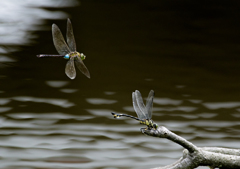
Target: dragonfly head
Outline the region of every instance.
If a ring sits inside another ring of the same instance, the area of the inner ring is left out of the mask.
[[[154,129],[157,129],[158,128],[158,124],[155,123],[152,125]]]
[[[83,53],[80,53],[80,57],[83,61],[86,57]]]

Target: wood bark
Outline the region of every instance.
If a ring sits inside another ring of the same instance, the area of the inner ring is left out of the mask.
[[[178,160],[172,164],[166,166],[154,168],[155,169],[193,169],[198,167],[199,166],[208,166],[213,169],[213,168],[228,169],[235,169],[240,168],[240,150],[238,149],[221,148],[217,147],[198,147],[185,139],[177,135],[166,128],[162,126],[161,126],[156,129],[142,128],[141,131],[144,134],[150,136],[162,138],[165,138],[178,144],[185,148],[183,151],[183,156]]]

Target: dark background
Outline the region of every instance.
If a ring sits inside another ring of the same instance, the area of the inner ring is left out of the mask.
[[[152,0],[148,1],[102,0],[82,0],[68,6],[64,1],[58,1],[46,6],[50,1],[43,1],[42,5],[27,4],[29,13],[25,16],[23,11],[9,10],[21,19],[17,22],[11,22],[13,27],[18,29],[14,33],[23,31],[23,26],[27,19],[31,18],[34,24],[25,29],[26,35],[21,38],[28,43],[17,40],[8,41],[1,40],[0,67],[0,114],[1,124],[0,128],[2,168],[10,169],[17,167],[36,169],[41,168],[102,168],[106,169],[125,168],[150,168],[169,164],[181,157],[183,148],[166,140],[143,136],[139,130],[143,126],[131,119],[122,118],[118,120],[114,119],[110,113],[112,111],[135,115],[132,106],[131,93],[136,90],[140,91],[145,99],[152,88],[155,92],[155,99],[153,113],[153,120],[192,142],[198,146],[215,146],[239,148],[240,104],[239,92],[240,88],[239,70],[240,62],[240,26],[239,22],[240,14],[240,1],[224,1]],[[65,37],[66,23],[68,16],[72,22],[78,51],[83,53],[87,56],[84,62],[91,74],[91,79],[86,78],[78,69],[76,79],[70,80],[64,73],[65,66],[67,61],[60,58],[37,58],[36,54],[57,54],[52,41],[51,28],[52,23],[57,24]],[[0,29],[10,34],[1,34],[2,39],[13,34],[5,26],[8,21],[1,19]],[[48,10],[52,15],[43,15]],[[35,9],[43,11],[37,15]]]

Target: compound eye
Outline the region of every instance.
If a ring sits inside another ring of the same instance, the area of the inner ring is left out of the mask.
[[[157,124],[153,124],[153,126],[156,130],[158,127],[158,125]]]
[[[86,57],[83,53],[80,53],[80,56],[83,61]]]

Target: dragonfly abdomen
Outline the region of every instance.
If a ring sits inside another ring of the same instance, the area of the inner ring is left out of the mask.
[[[63,55],[53,55],[45,54],[41,54],[36,56],[39,58],[50,57],[66,57]]]
[[[122,116],[123,116],[135,119],[136,120],[141,121],[143,121],[133,116],[125,114],[118,114],[111,112],[114,117],[114,118],[118,118]]]
[[[68,54],[64,56],[64,59],[69,59],[70,58],[69,54]]]

